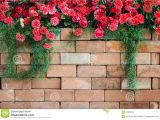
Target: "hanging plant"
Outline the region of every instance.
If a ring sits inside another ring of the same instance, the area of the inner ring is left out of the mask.
[[[41,77],[45,74],[49,65],[49,52],[53,46],[52,42],[59,33],[59,28],[68,27],[73,28],[73,36],[80,37],[84,33],[85,28],[89,28],[91,31],[94,29],[93,35],[98,39],[102,38],[105,40],[112,38],[113,39],[118,39],[122,41],[124,45],[126,62],[125,63],[125,72],[129,79],[129,87],[132,89],[136,89],[135,59],[137,47],[138,42],[143,40],[143,36],[142,29],[147,27],[152,32],[155,30],[158,35],[160,34],[160,4],[159,0],[49,0],[44,1],[40,0],[25,0],[21,1],[17,0],[0,0],[0,40],[2,41],[3,45],[0,46],[0,50],[5,50],[6,47],[8,53],[7,66],[4,72],[3,77],[11,77],[20,79],[29,78],[34,76]],[[15,68],[16,64],[13,59],[17,54],[17,50],[19,47],[19,45],[25,45],[27,42],[31,47],[31,51],[33,55],[33,60],[31,68],[27,71],[19,73],[17,73]]]

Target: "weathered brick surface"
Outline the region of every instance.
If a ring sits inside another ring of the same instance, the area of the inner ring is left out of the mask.
[[[0,90],[0,102],[3,101],[14,101],[14,91],[12,90]]]
[[[160,90],[139,90],[141,91],[136,91],[135,96],[135,101],[160,101]]]
[[[61,108],[64,109],[89,109],[89,102],[62,102],[61,104]]]
[[[137,76],[140,77],[160,77],[160,65],[138,65],[137,70]]]
[[[76,75],[76,66],[74,65],[50,65],[48,70],[47,73],[47,77],[75,77]]]
[[[32,80],[32,88],[48,88],[59,89],[61,85],[60,80],[60,78],[43,78],[39,80],[35,79]]]
[[[30,90],[15,90],[15,100],[18,101],[44,101],[44,90],[34,89]]]
[[[104,90],[76,90],[75,93],[75,101],[104,101]]]
[[[137,89],[151,89],[151,78],[138,78],[136,79],[137,81]],[[122,84],[122,89],[129,89],[128,84],[128,79],[123,79],[122,82],[121,86]]]
[[[62,53],[61,56],[61,64],[90,64],[90,54],[88,53]]]
[[[134,92],[130,91],[118,90],[106,90],[105,93],[105,101],[115,101],[117,102],[120,101],[118,102],[123,101],[134,101]]]
[[[94,65],[109,65],[116,64],[120,64],[120,54],[118,53],[98,53],[96,54],[91,54],[91,63]]]
[[[105,42],[103,41],[77,41],[76,44],[76,52],[105,52]]]
[[[90,108],[93,109],[118,109],[119,107],[119,103],[117,102],[90,102]]]
[[[17,80],[8,78],[4,78],[4,80],[3,78],[1,82],[2,88],[3,89],[10,89],[8,90],[15,89],[31,89],[31,80],[30,79],[22,80]]]
[[[74,101],[74,91],[72,90],[45,90],[45,101]]]
[[[61,86],[62,88],[60,89],[91,89],[91,78],[62,78],[62,82]]]
[[[106,77],[106,67],[104,66],[80,66],[78,67],[77,76],[80,77]]]
[[[124,73],[123,67],[119,65],[109,65],[111,66],[107,66],[107,77],[124,77],[125,76]]]
[[[121,83],[120,78],[92,78],[92,89],[120,89],[121,85]]]
[[[9,78],[3,78],[2,75],[6,65],[7,51],[0,51],[0,108],[4,108],[39,109],[88,109],[127,109],[156,109],[160,108],[160,37],[154,33],[150,34],[148,30],[143,29],[143,34],[147,41],[140,42],[138,46],[135,71],[137,76],[137,90],[133,91],[129,90],[128,85],[128,79],[124,72],[124,63],[125,65],[124,54],[125,49],[123,42],[111,40],[109,41],[104,41],[100,39],[95,39],[91,33],[86,28],[84,31],[84,35],[79,38],[69,35],[74,29],[62,28],[61,33],[53,42],[54,49],[49,54],[50,62],[49,69],[42,79],[38,79],[33,76],[33,79],[16,80]],[[17,65],[15,67],[17,73],[29,70],[33,61],[33,56],[31,52],[31,48],[29,44],[26,44],[26,50],[22,47],[17,48],[18,54],[13,59]],[[3,45],[3,44],[0,40],[0,44]]]
[[[149,102],[121,102],[120,105],[120,109],[149,109]]]

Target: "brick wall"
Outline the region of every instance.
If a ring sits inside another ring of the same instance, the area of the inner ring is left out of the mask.
[[[70,41],[68,37],[72,29],[61,29],[61,35],[54,41],[55,47],[55,53],[51,52],[50,58],[52,59],[48,70],[46,74],[42,80],[33,79],[23,80],[19,81],[7,78],[1,78],[0,103],[1,108],[116,108],[114,109],[123,108],[159,108],[160,104],[160,41],[158,41],[159,38],[154,34],[151,35],[147,30],[144,30],[144,34],[147,41],[140,43],[136,60],[137,65],[136,70],[138,85],[138,90],[134,92],[129,90],[127,86],[127,79],[124,74],[123,69],[122,63],[125,63],[123,54],[121,51],[121,42],[117,41],[110,41],[106,42],[101,40],[97,40],[93,39],[92,35],[87,31],[85,35],[80,38],[76,41],[74,40]],[[32,56],[30,53],[30,48],[26,49],[18,48],[19,55],[17,56],[21,57],[17,59],[17,72],[23,71],[28,69],[32,60]],[[6,53],[1,53],[0,70],[0,74],[2,73],[5,67],[6,63]]]

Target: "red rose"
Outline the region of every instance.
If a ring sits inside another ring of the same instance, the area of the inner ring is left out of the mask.
[[[24,18],[24,24],[27,25],[29,24],[30,18],[31,17],[26,17],[28,18]]]
[[[86,28],[88,25],[88,20],[87,22],[86,18],[84,18],[79,21],[79,25],[84,28]]]
[[[34,35],[33,39],[36,41],[41,41],[42,39],[42,35],[38,34],[40,35]]]
[[[17,33],[16,35],[16,39],[21,42],[23,42],[25,40],[25,36],[23,34]]]
[[[32,30],[32,33],[35,37],[36,35],[39,36],[40,34],[40,33],[39,29],[36,29],[36,28]]]
[[[47,15],[49,11],[47,7],[46,6],[42,6],[41,8],[40,6],[40,9],[43,15]]]
[[[112,31],[116,31],[118,27],[118,22],[119,24],[118,20],[113,20],[109,25],[109,30]]]
[[[160,26],[158,26],[155,31],[157,35],[160,35]]]
[[[51,49],[52,48],[52,44],[50,43],[45,43],[43,46],[43,48],[47,49]]]
[[[83,33],[83,32],[82,28],[77,28],[74,32],[73,34],[78,37],[80,37]]]
[[[59,24],[60,20],[56,17],[52,17],[50,20],[50,21],[53,26],[57,26]]]
[[[12,26],[13,20],[13,18],[12,17],[8,17],[4,19],[4,23],[6,23],[10,26]]]
[[[77,4],[82,6],[86,4],[86,0],[76,0]]]
[[[55,36],[54,32],[49,32],[46,34],[46,38],[50,40],[54,40]]]
[[[94,32],[94,36],[97,38],[103,38],[104,36],[104,30],[101,28],[97,28]]]
[[[1,13],[0,16],[0,21],[4,21],[4,20],[6,17],[7,16],[3,13]]]
[[[41,27],[39,31],[40,31],[41,34],[46,34],[48,32],[47,27],[43,27],[45,26]]]
[[[123,24],[127,22],[130,16],[130,14],[128,13],[124,13],[126,14],[121,14],[119,20],[120,24]]]
[[[75,22],[79,22],[81,20],[80,15],[76,14],[76,15],[72,17],[72,21]]]
[[[38,16],[38,12],[34,10],[30,10],[29,12],[30,16],[34,17]]]
[[[154,15],[155,18],[159,18],[160,16],[160,11],[156,11]]]
[[[36,19],[32,21],[32,27],[35,28],[40,28],[41,22],[40,24],[40,20]]]

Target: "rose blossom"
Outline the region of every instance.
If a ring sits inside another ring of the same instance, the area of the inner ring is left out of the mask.
[[[155,31],[157,35],[160,35],[160,26],[158,26]]]
[[[25,40],[25,36],[23,34],[17,33],[16,35],[16,39],[21,42],[23,42]]]
[[[104,34],[104,30],[101,28],[97,28],[94,32],[94,36],[97,38],[103,38]]]
[[[41,27],[39,31],[40,31],[41,34],[46,34],[48,32],[47,27],[43,27],[45,26]]]
[[[80,37],[83,33],[83,32],[82,28],[77,28],[74,32],[73,34],[78,37]]]
[[[50,43],[45,43],[43,46],[43,48],[47,49],[51,49],[52,48],[52,44]]]
[[[32,27],[35,28],[40,28],[41,23],[40,22],[38,19],[36,19],[32,21]]]
[[[50,20],[50,21],[53,26],[57,26],[59,24],[60,20],[56,17],[52,17]]]
[[[55,36],[54,32],[49,32],[47,33],[46,34],[46,38],[50,40],[54,40]]]

